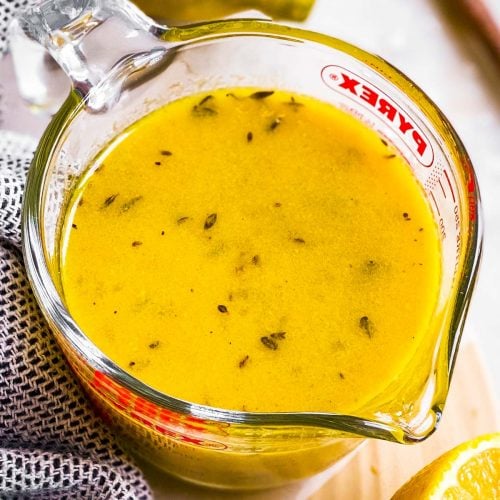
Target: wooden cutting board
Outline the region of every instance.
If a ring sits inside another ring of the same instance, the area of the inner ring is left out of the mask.
[[[485,433],[500,431],[500,421],[497,403],[491,381],[486,373],[479,351],[473,343],[463,344],[459,353],[451,389],[441,424],[437,432],[423,443],[409,446],[374,440],[368,441],[349,462],[345,467],[335,474],[329,471],[299,485],[294,485],[270,491],[243,494],[213,491],[188,485],[168,477],[143,463],[144,471],[154,491],[156,499],[186,500],[191,499],[221,499],[234,498],[245,500],[296,500],[300,499],[321,500],[388,500],[397,489],[419,470],[438,456],[462,442]]]

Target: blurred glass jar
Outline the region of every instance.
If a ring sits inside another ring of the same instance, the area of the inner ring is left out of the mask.
[[[135,4],[151,17],[182,23],[216,19],[247,10],[254,9],[274,19],[298,21],[304,21],[307,17],[315,0],[197,0],[134,0]]]
[[[314,0],[133,0],[150,17],[160,20],[165,20],[172,26],[221,18],[242,12],[241,17],[267,17],[297,21],[305,21],[314,3]],[[33,112],[52,115],[60,108],[69,92],[71,87],[69,79],[43,47],[17,31],[11,30],[10,37],[10,49],[13,55],[13,60],[19,94]]]

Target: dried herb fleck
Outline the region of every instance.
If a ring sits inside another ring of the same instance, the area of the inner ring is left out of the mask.
[[[228,310],[226,306],[222,304],[221,304],[217,306],[218,311],[222,313],[228,313]]]
[[[279,202],[275,202],[274,204],[275,205],[273,206],[278,208],[282,206],[283,205]]]
[[[300,244],[305,244],[305,240],[303,238],[297,237],[295,238],[293,238],[293,242]]]
[[[160,161],[156,161],[153,163],[157,166],[161,166],[162,165]]]
[[[289,102],[286,103],[294,109],[294,111],[297,111],[298,108],[304,106],[304,104],[295,100],[295,99],[292,95],[291,98]]]
[[[279,345],[279,342],[285,339],[286,335],[286,332],[282,331],[277,331],[279,332],[274,332],[269,334],[269,336],[264,336],[260,338],[262,344],[269,349],[273,350],[277,350]]]
[[[252,142],[253,138],[253,134],[250,130],[247,134],[246,139],[247,137],[247,142]]]
[[[404,219],[406,220],[404,221],[410,221],[411,219],[408,213],[406,212],[405,212],[402,214]]]
[[[341,372],[339,372],[339,376],[343,381],[345,378],[345,377],[343,373]]]
[[[384,155],[384,158],[387,159],[392,159],[396,157],[396,154],[387,154],[389,155]]]
[[[163,156],[172,156],[172,152],[168,150],[161,150],[160,153]]]
[[[119,194],[117,193],[106,198],[101,207],[103,209],[108,207],[115,201]]]
[[[278,348],[278,343],[273,339],[267,336],[264,336],[260,338],[262,344],[269,349],[273,350],[277,350]]]
[[[379,263],[373,260],[369,260],[365,262],[363,267],[362,270],[364,273],[369,275],[375,272],[376,272],[379,267]]]
[[[72,227],[73,229],[77,229],[77,225],[74,223],[72,223]]]
[[[381,137],[381,142],[382,142],[384,146],[388,146],[388,144],[386,140],[382,138]]]
[[[207,95],[203,98],[201,100],[198,104],[199,106],[203,106],[205,104],[209,101],[213,99],[214,97],[214,96],[210,94],[208,95]]]
[[[275,117],[271,122],[268,128],[270,130],[268,131],[273,131],[280,125],[282,121],[281,117]]]
[[[209,215],[208,215],[204,223],[204,229],[207,230],[213,227],[217,220],[217,213],[213,213]]]
[[[142,245],[143,243],[140,241],[136,241],[138,240],[134,241],[133,241],[131,245],[133,246],[131,247],[137,247]]]
[[[138,202],[143,199],[143,196],[137,196],[130,199],[130,200],[121,205],[120,210],[121,213],[127,212],[129,210]]]
[[[178,225],[180,225],[184,223],[190,219],[190,217],[188,216],[184,216],[182,217],[181,217],[176,221]]]
[[[252,258],[252,263],[255,265],[259,265],[260,263],[260,259],[259,255],[254,255]]]
[[[214,116],[218,114],[218,113],[215,109],[208,107],[201,107],[197,105],[195,105],[192,111],[195,116],[205,117],[206,116]]]
[[[367,317],[369,316],[362,316],[359,321],[359,326],[365,333],[369,338],[372,338],[373,334],[373,325],[372,321]]]
[[[280,332],[275,332],[270,334],[270,337],[275,340],[284,340],[286,336],[286,332],[282,331],[278,331]]]
[[[270,90],[268,91],[259,91],[252,93],[249,97],[253,99],[258,100],[264,99],[274,94],[274,91]]]
[[[78,203],[78,206],[82,206],[84,202],[83,196],[82,199],[81,197]]]
[[[249,359],[249,355],[246,355],[245,357],[240,360],[239,364],[239,368],[243,368],[247,363]]]
[[[159,341],[155,341],[151,343],[150,343],[148,347],[151,349],[154,349],[158,347],[160,343]]]
[[[133,361],[130,361],[128,365],[130,367],[132,367],[136,365],[137,364]]]
[[[196,105],[192,109],[192,113],[196,116],[213,116],[218,114],[216,110],[208,106],[208,103],[214,98],[213,95],[207,95]]]

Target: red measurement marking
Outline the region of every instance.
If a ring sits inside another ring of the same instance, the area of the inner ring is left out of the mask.
[[[440,212],[437,202],[434,195],[432,191],[430,191],[430,196],[431,196],[434,203],[439,216],[441,215]]]
[[[475,183],[473,175],[471,173],[471,176],[468,182],[468,192],[470,193],[474,192],[475,188]]]
[[[442,192],[444,197],[446,198],[446,194],[443,186],[440,179],[438,181]]]
[[[444,173],[448,184],[452,195],[453,201],[453,202],[457,201],[455,199],[454,191],[451,184],[448,174],[446,170],[443,170]]]

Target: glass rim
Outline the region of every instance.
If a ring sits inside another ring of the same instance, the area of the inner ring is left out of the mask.
[[[418,433],[406,426],[337,413],[317,412],[250,412],[222,409],[189,402],[156,390],[124,371],[96,347],[77,325],[66,308],[51,276],[42,241],[42,204],[45,175],[56,147],[67,128],[85,105],[85,98],[73,89],[61,108],[53,118],[45,132],[35,153],[27,178],[22,213],[22,247],[29,280],[37,300],[51,328],[56,328],[91,368],[102,373],[137,396],[144,398],[167,410],[205,420],[253,426],[303,426],[325,428],[365,437],[372,437],[399,442],[414,442],[423,440],[433,433],[440,418],[444,401],[435,402],[431,408],[426,408],[426,418],[431,410],[436,416],[434,425]],[[448,341],[448,356],[447,393],[459,342],[479,266],[482,242],[482,220],[480,200],[475,173],[465,148],[451,125],[436,105],[403,73],[382,59],[346,42],[327,35],[265,21],[235,19],[227,21],[216,21],[166,30],[161,37],[167,42],[178,42],[179,47],[215,39],[222,39],[233,36],[258,36],[302,42],[311,42],[345,53],[369,67],[402,91],[430,121],[448,146],[452,146],[459,157],[457,163],[474,181],[473,191],[469,193],[476,207],[476,219],[469,221],[464,260],[456,291],[448,337],[440,341]]]

